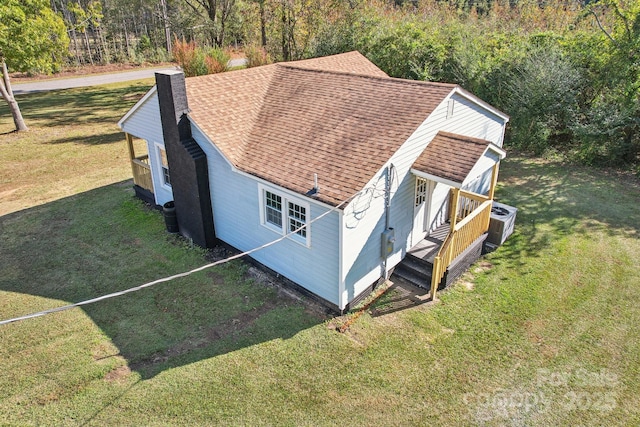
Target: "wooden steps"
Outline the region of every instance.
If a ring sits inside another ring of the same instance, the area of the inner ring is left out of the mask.
[[[408,252],[405,257],[395,268],[391,277],[392,281],[400,279],[413,285],[425,289],[430,289],[433,267],[433,256],[439,249],[442,243],[441,239],[441,230],[438,230],[439,234],[434,235],[434,233],[422,241]],[[485,233],[477,239],[451,263],[438,287],[439,291],[452,283],[468,269],[470,265],[474,262],[481,256],[483,243],[486,238],[487,234]]]
[[[426,289],[430,288],[433,265],[431,262],[423,260],[410,254],[407,254],[401,263],[397,265],[393,272],[391,280],[394,281],[394,276],[402,279],[418,287]]]

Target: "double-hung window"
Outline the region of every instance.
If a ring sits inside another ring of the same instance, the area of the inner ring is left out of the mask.
[[[306,220],[307,216],[306,212],[307,212],[306,208],[297,204],[288,201],[288,212],[289,228],[288,232],[295,233],[300,236],[306,238],[307,233]]]
[[[309,216],[309,205],[286,194],[274,191],[261,186],[260,190],[261,194],[261,219],[263,225],[283,235],[288,235],[293,240],[309,246],[310,242],[310,232],[308,224]]]
[[[282,197],[269,191],[265,191],[265,218],[266,222],[275,226],[282,229]]]

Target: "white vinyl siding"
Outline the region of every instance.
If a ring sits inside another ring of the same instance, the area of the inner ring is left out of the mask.
[[[149,155],[149,164],[152,165],[152,178],[154,194],[156,204],[161,205],[174,199],[171,187],[164,184],[164,178],[156,169],[156,165],[161,165],[156,143],[160,144],[164,141],[160,117],[158,98],[155,89],[151,89],[151,93],[143,103],[139,105],[135,111],[120,123],[122,130],[138,138],[146,140],[147,146],[147,151]]]
[[[207,139],[196,126],[192,126],[193,137],[207,154],[213,212],[217,238],[242,251],[250,250],[263,245],[279,237],[275,232],[264,225],[264,206],[260,199],[260,186],[277,194],[297,200],[307,208],[306,217],[307,223],[328,211],[327,206],[311,201],[307,202],[302,197],[233,169],[229,163]],[[307,237],[312,240],[312,244],[307,248],[294,239],[288,238],[252,254],[252,258],[294,282],[337,306],[339,302],[339,212],[334,212],[310,224]],[[286,222],[287,216],[282,217]]]
[[[500,161],[500,156],[495,152],[491,150],[487,150],[474,166],[463,183],[462,187],[464,190],[471,191],[481,194],[487,194],[490,188],[491,183],[493,166]]]
[[[354,298],[384,274],[382,257],[380,253],[381,237],[385,225],[384,192],[385,170],[390,162],[395,166],[394,181],[392,186],[389,224],[395,229],[396,241],[394,251],[388,261],[387,268],[392,268],[400,262],[412,245],[412,239],[416,198],[415,180],[411,176],[410,168],[438,131],[443,130],[467,136],[486,139],[501,147],[504,128],[504,120],[458,93],[454,93],[451,97],[444,100],[416,130],[368,184],[366,188],[373,189],[371,193],[365,192],[346,207],[344,213],[344,224],[342,241],[343,249],[343,263],[342,267],[345,293],[345,299],[350,300]],[[438,183],[435,187],[430,203],[430,215],[428,227],[433,228],[446,219],[449,191],[451,187]],[[454,103],[450,104],[448,99],[453,99]]]
[[[503,132],[504,127],[503,120],[470,100],[458,94],[454,94],[450,99],[454,102],[453,113],[450,117],[444,120],[440,128],[442,130],[466,136],[484,139],[492,142],[501,148],[502,144]]]

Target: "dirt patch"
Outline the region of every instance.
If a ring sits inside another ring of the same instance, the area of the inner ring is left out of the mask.
[[[475,288],[475,284],[471,282],[465,280],[461,280],[460,283],[467,291],[471,291]]]
[[[473,270],[474,273],[479,273],[487,271],[492,269],[493,268],[493,264],[485,260],[482,260],[476,264],[476,266]]]
[[[124,365],[114,369],[109,372],[105,375],[105,380],[109,382],[116,382],[122,380],[126,378],[131,374],[131,370],[128,366]]]
[[[558,353],[558,349],[554,346],[548,343],[545,339],[545,330],[547,326],[547,322],[542,319],[535,319],[524,322],[524,326],[528,340],[533,344],[538,347],[539,352],[546,358],[548,359],[556,357]]]

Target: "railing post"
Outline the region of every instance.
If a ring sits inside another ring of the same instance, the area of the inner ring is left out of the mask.
[[[437,297],[437,289],[442,276],[440,271],[441,267],[441,259],[438,255],[434,260],[432,274],[431,286],[430,293],[430,297],[432,301],[435,301]]]
[[[125,133],[128,149],[130,157],[130,162],[132,170],[133,180],[134,178],[134,184],[136,183],[137,171],[136,165],[134,162],[135,157],[135,153],[133,143],[133,138],[131,134],[127,133]]]
[[[125,133],[128,149],[130,156],[130,160],[133,160],[135,157],[134,149],[133,144],[133,139],[131,134]]]
[[[460,189],[456,188],[452,188],[452,196],[453,198],[451,207],[450,220],[450,228],[451,232],[453,232],[457,221],[457,215],[459,199],[459,195]]]
[[[493,166],[492,170],[492,174],[491,183],[488,195],[489,199],[489,200],[493,200],[495,192],[495,188],[497,184],[498,172],[499,167],[499,163],[498,162]]]

